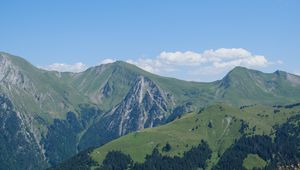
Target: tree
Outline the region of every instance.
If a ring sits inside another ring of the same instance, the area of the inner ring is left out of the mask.
[[[211,120],[208,124],[208,127],[211,128],[213,127],[212,122],[211,124]]]
[[[163,152],[168,152],[172,149],[171,145],[167,142],[166,144],[162,149]]]

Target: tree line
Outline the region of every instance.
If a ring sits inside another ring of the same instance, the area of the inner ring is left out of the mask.
[[[108,153],[100,168],[97,170],[123,170],[127,169],[138,170],[174,170],[193,169],[200,168],[205,169],[207,166],[207,162],[211,157],[212,152],[209,146],[206,142],[202,140],[198,146],[192,148],[188,151],[183,154],[183,157],[173,156],[175,157],[163,156],[156,147],[151,154],[145,157],[145,162],[141,163],[134,163],[130,156],[123,153],[119,151],[112,151]],[[165,145],[169,148],[170,143],[169,145]]]

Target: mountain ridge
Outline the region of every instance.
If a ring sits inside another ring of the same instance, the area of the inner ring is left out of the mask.
[[[8,110],[12,115],[17,114],[13,121],[17,122],[16,130],[12,131],[7,127],[3,126],[1,130],[7,132],[12,140],[15,133],[24,134],[24,143],[32,143],[32,147],[26,146],[32,150],[39,148],[36,159],[43,155],[44,167],[55,165],[81,151],[91,147],[102,145],[123,135],[146,128],[155,127],[170,122],[178,116],[191,111],[197,112],[202,108],[217,103],[224,103],[237,107],[259,103],[269,105],[283,105],[289,103],[295,103],[300,101],[300,80],[299,76],[281,72],[265,73],[241,67],[235,68],[221,80],[207,83],[185,81],[156,75],[145,71],[136,66],[122,61],[93,67],[79,73],[48,71],[37,68],[22,58],[5,53],[0,53],[0,94],[6,97],[1,99],[5,103],[12,103],[14,110]],[[9,115],[2,113],[0,122],[7,123]],[[12,156],[8,153],[0,160],[0,164]],[[3,146],[8,148],[9,143],[3,140]],[[27,141],[26,133],[31,134]],[[19,153],[16,147],[15,153]],[[31,165],[28,169],[34,169]],[[31,164],[38,164],[38,161]]]
[[[2,52],[0,50],[0,58],[12,59],[9,61],[14,61],[14,63],[27,63],[24,65],[29,65],[34,68],[38,70],[42,70],[47,72],[51,72],[62,73],[62,74],[66,73],[70,73],[75,75],[78,74],[89,71],[90,70],[96,69],[96,70],[102,67],[111,67],[109,66],[116,67],[124,67],[141,73],[149,75],[153,75],[158,76],[164,78],[169,78],[182,81],[189,82],[202,83],[204,82],[198,81],[194,81],[184,80],[176,78],[163,76],[154,74],[146,71],[135,65],[121,60],[117,60],[111,63],[96,65],[97,66],[92,66],[83,71],[79,72],[75,72],[63,71],[64,72],[53,70],[49,70],[34,66],[29,62],[23,58],[18,56],[9,54],[10,53]],[[226,75],[230,75],[233,72],[240,72],[241,70],[251,72],[258,72],[266,74],[282,74],[280,75],[289,74],[298,77],[300,77],[299,75],[294,74],[287,72],[283,70],[276,70],[273,72],[267,73],[253,69],[248,68],[243,66],[235,66],[234,68],[229,71]],[[220,78],[222,79],[212,81],[206,83],[210,83],[214,82],[219,81],[224,78]]]

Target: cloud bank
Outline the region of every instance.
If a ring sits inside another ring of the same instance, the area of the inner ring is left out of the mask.
[[[83,62],[77,62],[79,63],[72,64],[58,63],[54,63],[47,66],[40,66],[39,68],[51,71],[66,72],[74,72],[76,73],[84,71],[89,67],[88,65],[81,63]],[[113,59],[104,59],[98,64],[107,64],[115,62],[115,60]]]
[[[126,62],[133,64],[143,69],[152,73],[186,80],[199,81],[211,81],[219,79],[223,76],[230,70],[237,66],[241,66],[255,69],[264,68],[276,64],[280,64],[284,63],[280,60],[273,62],[269,61],[265,56],[261,55],[253,54],[249,51],[245,49],[241,48],[222,48],[214,50],[212,49],[203,51],[201,53],[193,51],[184,51],[186,52],[178,51],[172,52],[164,51],[160,53],[157,57],[147,58],[128,59]],[[82,63],[70,64],[66,64],[56,63],[45,67],[41,67],[47,70],[54,70],[62,72],[68,71],[71,72],[79,72],[84,71],[88,66]],[[100,64],[106,64],[115,62],[116,60],[107,58],[101,61]]]
[[[101,64],[107,64],[115,62],[117,60],[106,58],[108,59],[104,59],[104,60],[99,63]]]
[[[266,67],[271,64],[264,55],[256,55],[244,49],[240,48],[221,48],[216,50],[207,50],[201,53],[190,51],[183,52],[179,51],[173,52],[168,52],[164,51],[160,53],[160,55],[153,59],[147,58],[141,58],[137,60],[127,60],[128,63],[134,64],[141,68],[153,73],[168,76],[176,77],[181,79],[190,80],[198,80],[207,81],[214,80],[220,77],[220,75],[225,73],[237,66],[242,66],[250,68],[257,68]]]
[[[88,67],[88,66],[80,62],[73,64],[56,63],[46,66],[44,66],[40,67],[40,68],[51,71],[68,72],[81,72],[87,69]]]

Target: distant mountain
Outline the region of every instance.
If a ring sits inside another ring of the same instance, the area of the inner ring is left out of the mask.
[[[191,111],[197,111],[204,107],[217,103],[225,103],[232,106],[237,106],[257,104],[268,105],[284,105],[288,103],[295,103],[300,101],[300,77],[281,71],[266,74],[261,72],[240,67],[235,68],[221,80],[209,83],[188,82],[172,78],[158,76],[147,72],[133,65],[120,61],[114,63],[97,66],[80,73],[59,72],[42,70],[35,67],[22,58],[5,53],[0,53],[0,126],[1,130],[0,147],[1,154],[0,159],[0,169],[42,169],[59,163],[88,148],[102,145],[123,135],[146,128],[158,126],[172,121],[182,114]],[[31,161],[27,161],[30,154]]]
[[[217,94],[218,98],[227,101],[241,105],[244,103],[254,103],[269,104],[280,103],[282,104],[287,103],[298,102],[298,97],[300,89],[300,80],[298,76],[288,73],[281,71],[277,71],[273,73],[266,74],[259,71],[252,70],[241,67],[237,67],[229,72],[220,82],[220,86],[218,87]]]

